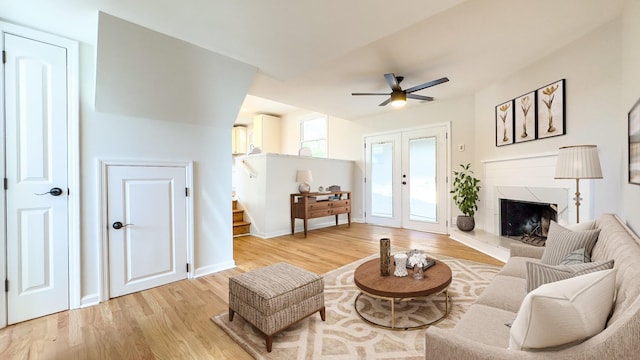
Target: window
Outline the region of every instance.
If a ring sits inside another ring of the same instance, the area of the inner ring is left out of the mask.
[[[327,116],[323,116],[302,121],[300,129],[300,147],[308,147],[311,151],[313,157],[327,157]]]

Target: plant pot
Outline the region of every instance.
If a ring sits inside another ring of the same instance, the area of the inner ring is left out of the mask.
[[[475,225],[474,217],[472,216],[462,215],[458,215],[456,223],[457,228],[462,231],[470,231],[474,229]]]

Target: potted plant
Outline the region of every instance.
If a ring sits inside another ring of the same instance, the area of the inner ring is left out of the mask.
[[[479,182],[481,181],[473,176],[473,172],[470,168],[470,164],[460,164],[462,170],[453,172],[454,175],[453,188],[450,192],[453,196],[453,200],[463,214],[457,217],[456,226],[463,231],[470,231],[474,229],[475,225],[474,215],[477,208],[478,194],[480,189]]]

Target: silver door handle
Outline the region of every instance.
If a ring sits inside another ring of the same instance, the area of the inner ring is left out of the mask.
[[[112,227],[117,230],[127,226],[130,226],[134,224],[122,224],[122,222],[117,221],[112,224]]]

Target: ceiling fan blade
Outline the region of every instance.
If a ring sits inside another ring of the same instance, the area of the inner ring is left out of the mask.
[[[378,105],[380,106],[384,106],[390,103],[391,102],[391,98],[388,99],[383,102]]]
[[[393,91],[394,90],[401,90],[400,86],[396,77],[393,73],[388,73],[384,75],[384,76],[387,82]]]
[[[407,98],[415,99],[419,100],[428,101],[433,101],[434,99],[433,97],[425,96],[414,94],[407,94]]]
[[[353,96],[366,95],[382,95],[389,96],[389,93],[352,93]]]
[[[442,78],[418,85],[411,88],[404,90],[408,93],[415,92],[421,90],[449,81],[448,77],[444,77]]]

